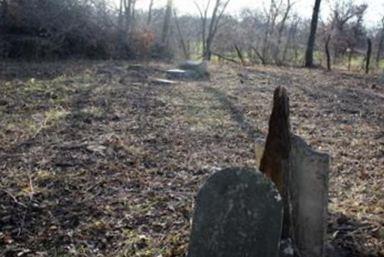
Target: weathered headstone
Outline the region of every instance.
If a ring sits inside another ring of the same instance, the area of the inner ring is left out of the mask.
[[[273,107],[269,122],[269,129],[264,152],[260,164],[260,170],[275,183],[276,186],[283,198],[284,210],[282,238],[287,240],[290,236],[290,220],[291,222],[289,204],[288,189],[285,185],[289,183],[289,159],[291,143],[290,138],[289,107],[289,98],[286,89],[283,87],[278,87],[274,92]]]
[[[166,71],[166,75],[167,79],[187,80],[198,79],[200,76],[200,74],[192,70],[191,70],[171,69]]]
[[[292,207],[292,223],[294,242],[299,251],[302,256],[323,257],[325,253],[325,241],[327,218],[328,194],[328,178],[330,163],[330,159],[327,154],[319,153],[310,148],[303,139],[297,136],[291,136],[290,173],[290,177],[289,188],[290,200]]]
[[[207,61],[186,61],[184,62],[179,64],[179,69],[186,71],[188,76],[191,77],[192,75],[193,79],[204,79],[209,78],[208,63]]]
[[[167,79],[176,80],[196,80],[205,79],[209,77],[208,67],[208,63],[205,61],[190,61],[190,60],[184,62],[180,64],[178,69],[171,69],[166,71],[166,75]]]
[[[292,135],[290,131],[289,118],[289,99],[286,90],[282,87],[278,87],[274,93],[273,108],[269,123],[269,130],[264,152],[260,164],[260,170],[274,182],[283,198],[284,208],[283,230],[280,256],[293,256],[293,250],[300,256],[323,257],[324,253],[326,219],[328,199],[328,189],[329,155],[318,153],[312,150],[300,137]]]
[[[179,68],[187,70],[193,70],[198,71],[202,73],[204,73],[208,72],[208,62],[206,61],[198,61],[188,60],[179,64]]]
[[[208,180],[198,193],[194,216],[190,241],[188,257],[276,257],[278,253],[278,248],[281,235],[282,217],[282,203],[280,195],[271,182],[262,174],[256,170],[244,168],[232,168],[217,172],[211,177]]]

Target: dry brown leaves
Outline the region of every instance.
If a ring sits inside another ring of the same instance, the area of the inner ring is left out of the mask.
[[[150,82],[152,78],[162,77],[165,65],[156,63],[141,65],[132,65],[128,63],[97,63],[26,64],[9,63],[2,72],[0,104],[1,119],[0,124],[0,256],[184,256],[187,247],[194,197],[199,187],[209,175],[219,167],[238,166],[255,166],[255,140],[265,137],[273,90],[276,86],[284,85],[290,93],[293,131],[302,136],[314,147],[329,154],[333,157],[330,192],[329,242],[349,256],[383,256],[384,242],[383,178],[384,156],[384,85],[379,85],[374,77],[339,72],[331,73],[314,70],[265,67],[243,68],[228,66],[213,66],[211,81],[181,82],[171,86],[157,85]]]

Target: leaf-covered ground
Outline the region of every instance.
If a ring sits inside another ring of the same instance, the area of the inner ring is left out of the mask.
[[[170,65],[156,63],[137,65],[119,62],[19,64],[10,62],[1,64],[0,77],[0,256],[138,256],[171,257],[184,256],[187,248],[194,197],[198,189],[208,176],[219,168],[231,166],[256,166],[256,143],[265,137],[274,87],[281,85],[286,86],[290,94],[292,131],[304,137],[314,148],[332,155],[332,171],[330,175],[330,216],[328,230],[329,247],[341,256],[384,256],[384,86],[373,76],[292,68],[260,67],[244,68],[222,65],[213,65],[210,81],[181,82],[174,85],[161,85],[150,82],[153,77],[164,77],[163,70]]]

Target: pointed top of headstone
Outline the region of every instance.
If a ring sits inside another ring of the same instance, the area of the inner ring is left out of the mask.
[[[260,165],[260,170],[273,180],[281,193],[283,193],[283,166],[281,165],[281,161],[288,160],[291,146],[290,139],[289,107],[289,100],[287,90],[283,87],[277,87],[274,92],[274,97],[272,113],[269,122],[269,129],[264,153]]]
[[[274,92],[274,105],[273,110],[282,114],[284,114],[285,119],[289,119],[289,99],[286,88],[280,86],[276,88]]]

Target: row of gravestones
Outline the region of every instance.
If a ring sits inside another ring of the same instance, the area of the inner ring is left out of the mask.
[[[286,187],[288,199],[282,199],[273,182],[256,169],[244,168],[232,168],[219,171],[210,177],[200,190],[197,197],[193,220],[188,257],[269,257],[286,256],[323,257],[325,253],[325,242],[328,190],[329,156],[312,150],[300,137],[292,135],[290,139],[290,151],[287,170],[289,178]],[[289,238],[282,238],[283,221],[287,216],[283,214],[285,200],[289,203]]]

